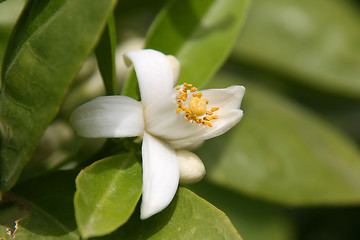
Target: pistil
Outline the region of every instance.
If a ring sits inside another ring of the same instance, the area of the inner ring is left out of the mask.
[[[219,110],[219,107],[214,107],[207,111],[207,105],[209,104],[209,100],[205,98],[202,98],[202,92],[197,92],[197,88],[190,84],[184,83],[182,89],[179,84],[175,89],[179,91],[179,93],[177,96],[178,107],[175,113],[180,113],[181,111],[185,111],[185,118],[187,121],[194,122],[198,124],[202,124],[210,127],[214,126],[209,122],[220,118],[216,115],[213,115],[215,111]],[[188,103],[188,107],[186,107],[182,104],[188,99],[188,90],[192,96]]]

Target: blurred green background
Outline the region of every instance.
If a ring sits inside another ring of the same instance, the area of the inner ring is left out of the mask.
[[[226,213],[245,240],[258,240],[262,239],[281,240],[301,239],[308,240],[351,240],[360,239],[360,155],[359,151],[360,137],[360,7],[359,1],[341,0],[253,0],[248,13],[248,18],[229,58],[221,69],[205,87],[222,87],[234,84],[244,85],[247,90],[243,102],[244,118],[236,128],[223,136],[209,141],[197,150],[207,169],[206,178],[200,183],[188,187]],[[135,0],[131,1],[119,1],[115,14],[117,26],[119,45],[137,39],[144,39],[151,23],[166,2],[162,0],[150,1]],[[50,149],[41,149],[41,141],[37,152],[22,178],[37,175],[35,168],[55,168],[62,165],[63,159],[68,164],[72,152],[83,153],[98,142],[78,138],[67,133]],[[92,91],[84,90],[87,80],[94,73],[95,63],[90,59],[87,63],[88,70],[83,70],[74,84],[56,120],[66,127],[60,127],[60,133],[68,132],[67,119],[73,108],[102,92],[101,81],[97,75],[98,90]],[[8,0],[0,4],[0,63],[13,26],[24,2],[19,0]],[[58,147],[67,157],[58,157],[59,153]],[[119,76],[120,85],[125,76]]]

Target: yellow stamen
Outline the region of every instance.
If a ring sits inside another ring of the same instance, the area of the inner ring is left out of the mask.
[[[219,110],[219,107],[214,107],[209,110],[208,111],[206,106],[209,102],[209,100],[205,98],[202,99],[202,92],[196,92],[199,90],[191,84],[184,83],[182,88],[179,84],[175,89],[179,91],[179,95],[175,96],[178,103],[178,106],[175,113],[180,113],[181,111],[185,111],[185,119],[190,122],[194,123],[201,124],[211,127],[214,127],[210,121],[215,120],[219,118],[217,115],[213,115],[213,112]],[[189,90],[192,94],[192,98],[187,102],[188,108],[183,105],[183,102],[186,102],[188,97],[188,92],[187,88],[192,88]],[[198,115],[199,116],[204,116],[202,115],[207,115],[199,119]]]
[[[181,96],[182,96],[186,98],[187,98],[187,94],[188,96],[187,92],[181,92],[183,91],[180,92]],[[184,102],[186,100],[185,98]]]
[[[202,120],[206,121],[210,121],[210,118],[206,116],[202,118],[204,119]]]
[[[192,93],[197,91],[197,89],[198,88],[194,87],[190,89],[190,93],[191,91]]]
[[[213,125],[209,122],[203,122],[203,124],[209,126],[209,127],[213,127]]]
[[[189,109],[185,107],[181,106],[181,109],[187,113],[191,114],[191,113],[190,109]]]
[[[196,93],[191,94],[194,96],[192,97],[195,97],[201,98],[202,97],[202,93],[200,92]],[[205,103],[206,105],[206,102]]]
[[[210,109],[212,110],[210,111],[214,112],[220,109],[218,108],[220,107],[214,107]]]

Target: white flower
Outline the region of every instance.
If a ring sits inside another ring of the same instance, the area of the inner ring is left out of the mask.
[[[199,92],[190,84],[174,87],[181,67],[175,57],[165,55],[155,50],[142,50],[132,51],[125,54],[125,60],[133,63],[137,75],[141,96],[141,102],[125,96],[105,96],[99,97],[77,108],[70,117],[71,124],[79,135],[86,137],[104,137],[109,138],[143,136],[142,150],[143,183],[141,211],[141,219],[145,219],[161,211],[170,203],[176,192],[179,182],[179,164],[175,149],[188,149],[199,145],[205,140],[222,134],[238,123],[243,116],[243,112],[239,109],[245,89],[241,86],[234,86],[224,89],[212,89]]]

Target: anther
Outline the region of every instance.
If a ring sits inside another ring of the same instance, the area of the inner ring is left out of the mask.
[[[213,115],[213,112],[209,111],[206,111],[206,114],[209,115]]]
[[[192,97],[195,97],[201,98],[202,97],[202,93],[200,92],[196,93],[191,94],[194,96]],[[206,102],[205,103],[206,105]]]
[[[176,90],[180,90],[180,86],[178,85],[176,88]]]
[[[209,100],[205,98],[204,99],[207,105],[209,102]]]
[[[200,123],[200,121],[198,117],[196,116],[194,116],[194,120],[198,123]]]
[[[184,97],[185,97],[185,98],[184,102],[186,100],[187,96],[187,92],[182,92],[181,90],[180,94]]]
[[[183,85],[187,88],[192,88],[192,84],[183,83],[185,84]]]
[[[190,89],[190,93],[191,91],[192,93],[197,91],[197,89],[198,88],[194,87]]]
[[[191,114],[191,110],[185,107],[181,106],[181,109],[187,113]]]
[[[209,127],[213,127],[213,125],[209,122],[203,122],[203,124],[209,126]]]
[[[210,109],[212,110],[210,111],[214,112],[220,109],[218,108],[220,107],[214,107]]]

